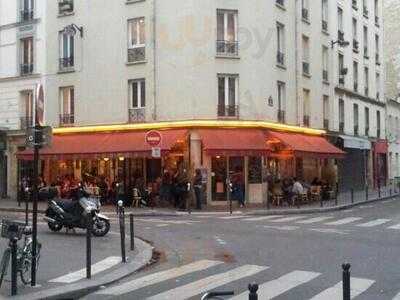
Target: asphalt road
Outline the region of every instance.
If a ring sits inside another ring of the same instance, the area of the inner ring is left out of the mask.
[[[248,299],[245,294],[248,283],[253,282],[260,284],[259,299],[341,299],[341,263],[351,262],[352,287],[352,296],[358,299],[376,300],[381,299],[400,299],[395,297],[400,291],[400,242],[400,200],[393,200],[354,208],[350,210],[318,215],[296,215],[277,217],[256,217],[241,215],[200,214],[180,217],[138,218],[134,221],[137,235],[154,242],[155,247],[161,251],[160,262],[154,266],[86,297],[86,299],[199,299],[200,293],[210,290],[234,290],[238,297],[233,299]]]

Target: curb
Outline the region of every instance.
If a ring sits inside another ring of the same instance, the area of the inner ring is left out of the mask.
[[[248,215],[255,215],[253,216],[262,215],[277,215],[284,214],[288,215],[303,214],[312,214],[330,212],[344,210],[355,207],[371,203],[379,202],[400,197],[400,195],[396,195],[392,196],[387,196],[379,198],[373,199],[347,204],[331,207],[320,208],[290,209],[269,210],[257,211],[252,211],[245,213]]]
[[[50,300],[63,299],[75,299],[82,296],[96,291],[102,286],[108,285],[131,275],[149,264],[153,255],[153,247],[147,243],[135,237],[135,253],[134,260],[107,274],[98,278],[90,279],[91,280],[84,279],[79,282],[58,287],[52,288],[37,292],[25,294],[12,298],[18,300],[28,299],[33,300],[46,299]]]

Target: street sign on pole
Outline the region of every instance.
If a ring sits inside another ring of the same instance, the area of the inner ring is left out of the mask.
[[[27,129],[26,140],[26,147],[30,148],[34,148],[36,145],[40,147],[50,146],[52,141],[52,129],[49,125],[44,127],[29,128]]]
[[[152,147],[152,157],[155,158],[160,158],[161,156],[161,148],[157,147]]]

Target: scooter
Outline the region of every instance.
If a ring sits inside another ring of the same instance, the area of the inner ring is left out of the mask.
[[[100,209],[101,205],[99,199],[89,197],[89,194],[85,192],[83,188],[80,185],[78,188],[72,191],[72,199],[67,201],[57,200],[51,197],[48,200],[49,206],[46,211],[44,219],[48,224],[49,229],[54,232],[59,232],[64,227],[72,230],[76,228],[86,229],[86,219],[88,215],[92,220],[93,227],[92,230],[92,234],[97,237],[101,237],[106,235],[110,229],[110,221],[108,217],[100,213]]]

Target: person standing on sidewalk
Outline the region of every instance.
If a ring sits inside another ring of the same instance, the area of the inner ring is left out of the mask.
[[[201,171],[200,169],[196,169],[195,172],[195,176],[193,181],[193,185],[195,193],[196,199],[196,209],[201,210],[202,208],[202,176]]]

